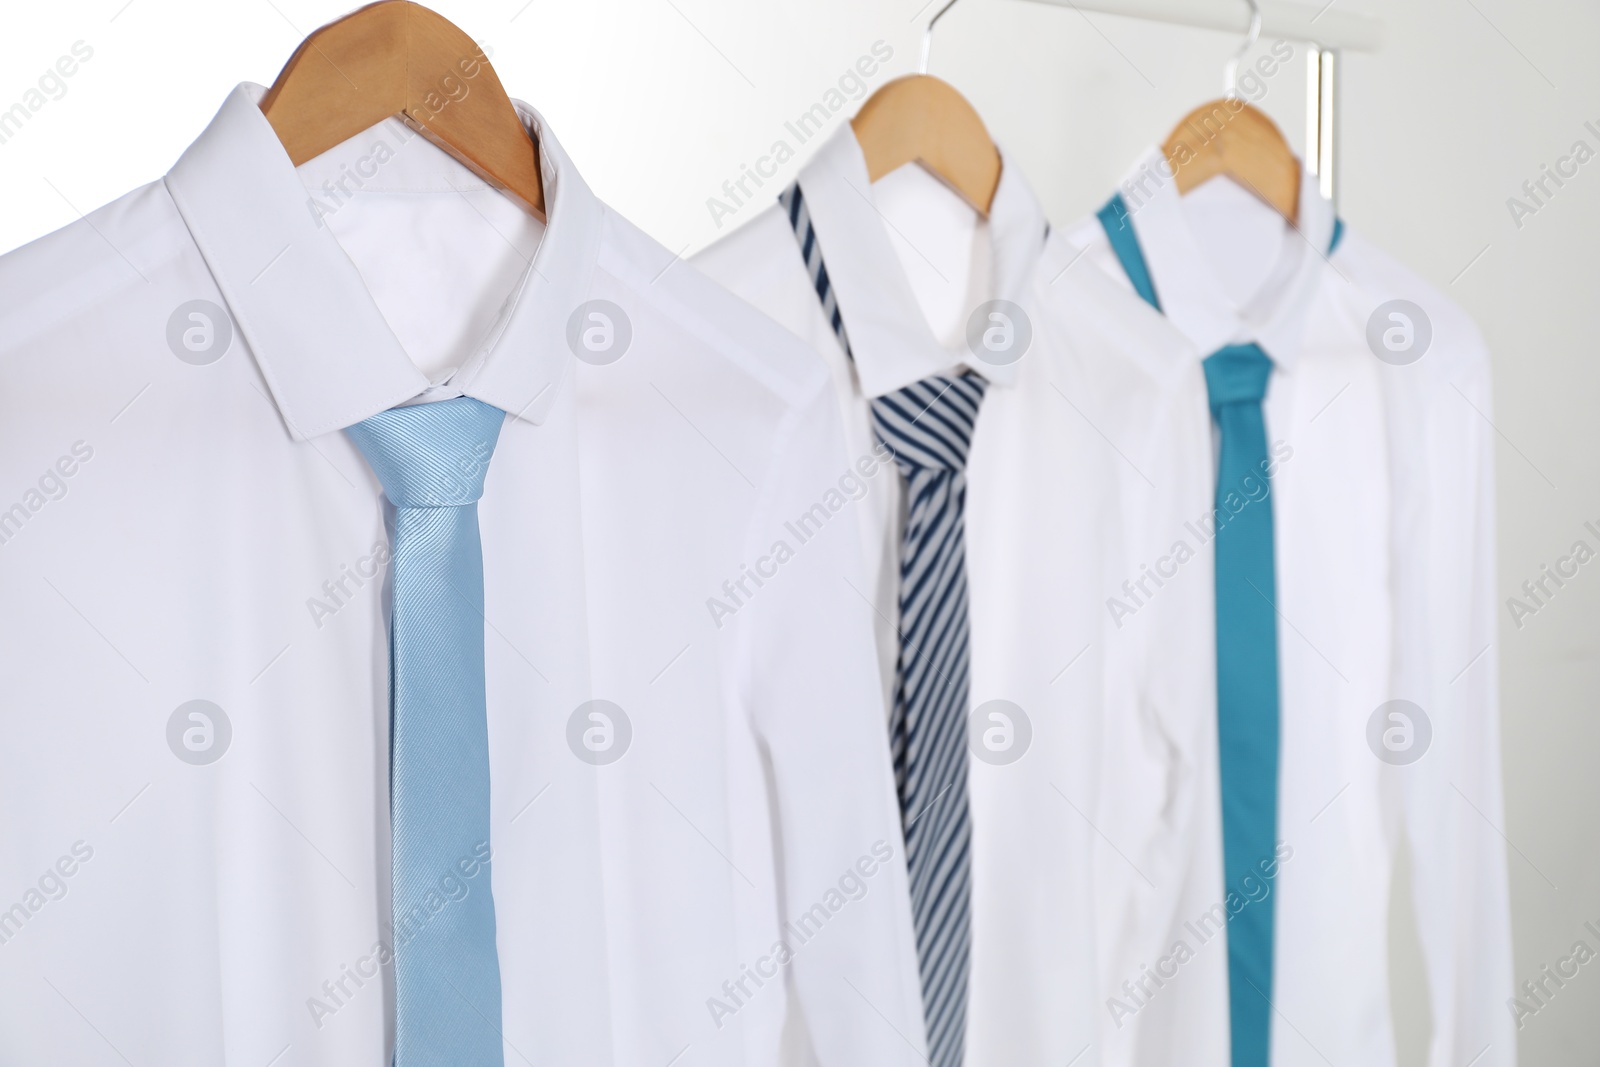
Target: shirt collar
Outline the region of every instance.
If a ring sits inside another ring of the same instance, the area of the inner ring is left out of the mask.
[[[1297,239],[1286,237],[1280,261],[1258,294],[1242,307],[1227,293],[1187,221],[1184,206],[1166,158],[1159,148],[1151,148],[1130,172],[1120,187],[1162,311],[1204,356],[1230,343],[1258,342],[1280,368],[1291,371],[1304,344],[1305,321],[1315,286],[1322,280],[1336,216],[1331,203],[1321,195],[1316,177],[1302,168]]]
[[[244,82],[229,95],[215,118],[166,176],[169,191],[258,365],[292,437],[300,440],[337,430],[423,394],[431,385],[405,352],[371,298],[356,267],[312,209],[311,198],[258,104],[266,89]],[[451,379],[451,388],[536,424],[546,417],[574,359],[565,341],[567,318],[589,291],[600,244],[604,205],[592,194],[538,113],[517,101],[517,111],[538,144],[548,215],[547,227],[533,259],[480,348]]]
[[[939,343],[923,315],[874,203],[866,162],[852,129],[844,124],[829,138],[798,178],[848,335],[861,391],[867,398],[884,395],[927,377],[953,371],[952,354]],[[993,261],[991,298],[1023,303],[1044,243],[1045,216],[1027,183],[1002,152],[1001,174],[988,219]],[[969,366],[996,384],[1013,385],[1017,375],[1017,364],[995,365],[976,360]]]

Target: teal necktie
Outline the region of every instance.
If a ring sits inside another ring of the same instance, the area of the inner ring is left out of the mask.
[[[1228,923],[1229,977],[1233,1067],[1268,1067],[1273,963],[1274,894],[1279,742],[1279,705],[1273,515],[1268,476],[1269,462],[1262,403],[1273,366],[1268,356],[1255,344],[1226,346],[1203,360],[1210,408],[1222,438],[1216,492],[1215,578],[1219,762],[1222,800],[1225,892],[1248,901]]]
[[[465,397],[383,411],[346,430],[380,481],[392,506],[392,614],[390,643],[392,896],[395,1009],[395,1067],[502,1067],[501,994],[489,869],[489,772],[484,659],[483,574],[476,506],[504,416],[500,409]]]
[[[1223,438],[1215,496],[1218,532],[1215,539],[1219,764],[1221,777],[1226,890],[1249,901],[1228,923],[1232,1067],[1264,1067],[1269,1061],[1272,981],[1279,721],[1273,527],[1266,439],[1261,407],[1272,364],[1258,345],[1225,346],[1204,362],[1211,411]],[[1109,243],[1137,293],[1158,312],[1161,305],[1123,197],[1118,193],[1097,213]],[[1339,246],[1345,226],[1336,217],[1327,250],[1330,257]]]

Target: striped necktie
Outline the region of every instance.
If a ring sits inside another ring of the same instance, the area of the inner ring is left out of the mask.
[[[900,548],[899,619],[900,638],[890,730],[896,783],[900,801],[931,1067],[960,1067],[964,1053],[970,950],[970,820],[967,786],[967,726],[970,680],[970,638],[964,544],[965,467],[977,416],[988,382],[969,372],[956,377],[931,377],[869,402],[875,434],[893,454],[905,488],[907,512]],[[797,184],[781,195],[823,309],[847,356],[853,357],[812,222]]]
[[[476,507],[504,416],[501,410],[466,397],[387,410],[346,429],[378,478],[393,508],[390,665],[391,738],[392,932],[395,997],[395,1067],[430,1067],[441,1064],[502,1067],[501,994],[490,880],[489,758],[486,716],[482,559]]]
[[[970,675],[970,647],[964,537],[967,456],[986,380],[971,373],[951,378],[929,378],[871,401],[872,420],[879,439],[892,451],[904,482],[908,514],[901,540],[899,603],[900,645],[890,729],[895,775],[900,801],[932,1067],[959,1067],[963,1056],[970,949],[970,822],[967,789],[967,718]]]

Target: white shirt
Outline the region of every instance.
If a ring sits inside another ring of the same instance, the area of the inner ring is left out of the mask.
[[[1263,406],[1268,439],[1279,462],[1271,480],[1276,562],[1281,733],[1278,830],[1281,862],[1276,880],[1272,1053],[1274,1067],[1354,1063],[1381,1067],[1395,1060],[1389,1008],[1388,913],[1395,851],[1403,841],[1411,851],[1414,900],[1433,1014],[1429,1064],[1510,1065],[1515,1059],[1509,921],[1499,765],[1493,575],[1493,459],[1488,355],[1476,328],[1458,306],[1348,229],[1330,256],[1334,214],[1309,176],[1301,184],[1299,233],[1232,181],[1211,181],[1180,198],[1161,153],[1153,150],[1121,187],[1162,311],[1146,307],[1126,328],[1147,338],[1149,357],[1180,366],[1190,407],[1208,409],[1201,359],[1227,343],[1257,341],[1275,363]],[[1214,676],[1206,678],[1204,713],[1172,734],[1128,739],[1122,751],[1108,750],[1105,805],[1139,806],[1153,794],[1165,797],[1119,845],[1145,869],[1153,885],[1129,879],[1123,890],[1148,916],[1139,954],[1103,960],[1107,1012],[1123,1063],[1196,1065],[1228,1063],[1225,937],[1199,936],[1201,916],[1222,900]],[[1215,627],[1209,544],[1195,528],[1212,507],[1214,473],[1179,490],[1196,525],[1166,532],[1168,558],[1180,540],[1201,551],[1177,581],[1199,583],[1204,595],[1183,602],[1193,614],[1184,628],[1214,656]],[[1084,269],[1130,284],[1098,220],[1090,216],[1068,233],[1085,251]],[[1415,713],[1408,751],[1405,721],[1376,713],[1394,699],[1413,701],[1432,728],[1427,748]],[[1214,442],[1190,422],[1171,431],[1189,451],[1209,454]],[[1421,309],[1392,320],[1383,304],[1406,299]],[[1168,980],[1137,985],[1146,968]],[[1176,962],[1181,941],[1194,960]],[[1420,317],[1432,334],[1424,350]]]
[[[809,342],[829,363],[852,452],[871,450],[870,400],[926,377],[970,368],[989,379],[970,448],[965,516],[973,709],[999,699],[1019,706],[1033,737],[1015,763],[971,760],[969,786],[973,830],[972,953],[965,1062],[974,1066],[1099,1062],[1101,1006],[1095,968],[1094,845],[1102,813],[1097,812],[1097,737],[1111,708],[1169,715],[1168,669],[1132,670],[1134,629],[1114,631],[1102,606],[1110,574],[1119,576],[1127,531],[1177,523],[1147,511],[1164,503],[1150,488],[1183,479],[1191,458],[1163,444],[1153,427],[1172,418],[1205,427],[1130,349],[1104,335],[1099,311],[1119,321],[1138,314],[1137,297],[1089,270],[1066,271],[1077,252],[1046,232],[1045,216],[1015,165],[1006,159],[989,217],[983,221],[920,167],[905,167],[872,184],[854,134],[845,126],[826,143],[798,179],[855,360],[847,358],[824,312],[787,213],[775,206],[700,255],[695,263]],[[898,556],[904,508],[900,478],[874,481],[856,513],[869,565],[886,705],[893,690],[897,650]],[[997,366],[966,346],[969,316],[991,298],[1015,303],[1032,330],[1032,343],[1017,361]],[[982,712],[980,729],[1004,726]]]
[[[465,394],[508,411],[479,505],[485,584],[494,892],[507,1063],[639,1064],[918,1063],[920,1008],[891,774],[853,531],[841,521],[773,558],[786,521],[824,498],[850,470],[826,373],[800,344],[665,251],[595,199],[539,116],[521,109],[538,143],[550,213],[543,227],[431,145],[386,121],[296,172],[244,84],[167,176],[0,260],[0,675],[6,679],[0,773],[0,1060],[20,1063],[387,1066],[393,981],[373,958],[388,918],[386,545],[379,483],[340,428],[399,403]],[[605,321],[574,314],[589,300],[605,300],[628,348],[603,366]],[[742,582],[737,612],[717,619],[706,605]],[[589,700],[614,701],[629,721],[584,718]],[[600,766],[577,756],[596,750],[621,757]]]

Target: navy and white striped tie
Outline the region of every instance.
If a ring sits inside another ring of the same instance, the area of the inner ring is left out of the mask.
[[[895,776],[901,807],[931,1067],[960,1067],[963,1059],[970,950],[970,823],[967,787],[967,726],[970,674],[969,632],[964,533],[965,469],[974,427],[987,381],[969,372],[956,377],[931,377],[871,401],[872,422],[878,438],[891,450],[904,481],[908,511],[901,541],[899,603],[900,643],[890,727]],[[852,352],[801,191],[793,185],[779,198],[789,215],[823,309],[848,356]]]
[[[964,538],[965,464],[986,380],[971,373],[952,378],[929,378],[870,402],[877,436],[892,450],[905,485],[908,508],[901,544],[899,605],[900,647],[891,724],[891,745],[904,825],[905,843],[932,1067],[959,1067],[963,1055],[970,939],[970,825],[967,790],[967,720],[969,686],[969,630]]]

